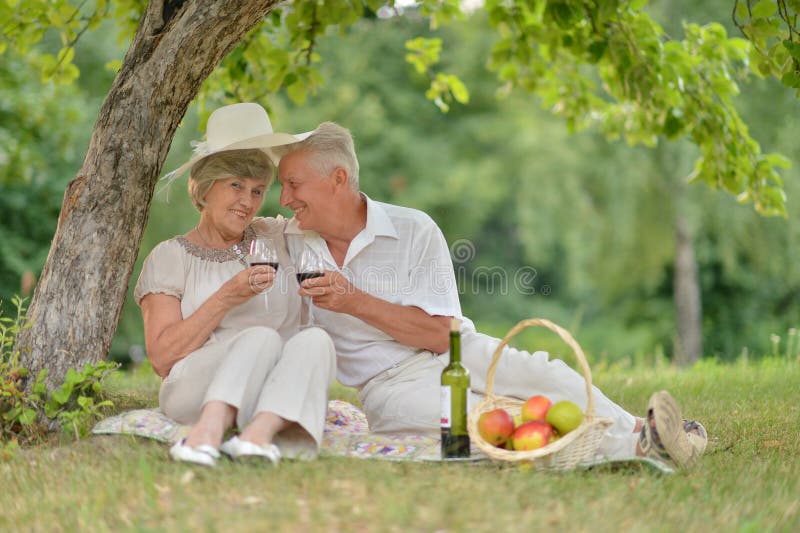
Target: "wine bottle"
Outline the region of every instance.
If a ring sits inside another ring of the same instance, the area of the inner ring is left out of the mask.
[[[441,459],[461,458],[470,457],[470,441],[467,429],[467,420],[468,400],[470,393],[470,379],[469,372],[461,363],[460,340],[460,320],[454,318],[451,322],[450,335],[450,358],[449,363],[441,374]]]

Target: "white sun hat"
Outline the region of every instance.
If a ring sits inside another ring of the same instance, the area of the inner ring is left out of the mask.
[[[206,141],[192,141],[193,154],[187,162],[160,179],[166,180],[165,187],[169,187],[171,183],[203,158],[221,151],[245,149],[263,149],[277,165],[277,157],[269,148],[295,143],[306,139],[312,132],[294,134],[274,132],[266,110],[258,103],[238,103],[219,108],[210,115],[206,128]]]

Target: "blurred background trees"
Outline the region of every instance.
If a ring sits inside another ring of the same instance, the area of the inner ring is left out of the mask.
[[[534,316],[548,317],[570,328],[588,352],[611,361],[660,355],[679,358],[696,348],[678,342],[675,287],[678,250],[690,251],[694,261],[703,356],[728,359],[771,351],[770,334],[782,335],[800,322],[797,238],[797,168],[784,172],[788,218],[764,218],[730,196],[687,183],[698,150],[687,142],[661,143],[651,148],[609,141],[598,131],[569,133],[563,121],[530,96],[513,94],[498,99],[497,82],[484,63],[493,43],[478,20],[435,30],[446,35],[442,61],[447,70],[458,74],[470,90],[469,105],[452,104],[444,115],[423,94],[431,81],[404,62],[408,37],[432,32],[410,13],[382,20],[370,15],[340,34],[327,36],[319,44],[325,59],[318,67],[326,82],[299,107],[283,94],[260,101],[269,108],[275,128],[284,131],[306,131],[329,119],[353,130],[361,163],[362,189],[373,198],[423,209],[438,221],[452,246],[465,313],[485,332],[501,335],[518,319]],[[46,256],[65,186],[80,164],[97,109],[114,76],[104,65],[123,56],[114,36],[117,28],[109,26],[82,37],[75,58],[82,73],[73,86],[44,84],[10,52],[0,58],[0,300],[20,291],[24,272],[38,274]],[[797,163],[799,100],[774,79],[743,84],[736,105],[765,152],[781,152]],[[197,217],[180,182],[155,199],[111,356],[121,360],[143,343],[140,313],[131,296],[142,260],[157,242],[192,228]],[[730,0],[702,2],[660,0],[650,3],[649,11],[671,36],[682,37],[681,21],[722,23],[734,35]],[[206,111],[237,95],[229,80],[215,78],[202,112],[193,107],[176,137],[164,170],[171,170],[189,156],[189,140],[199,138]],[[278,187],[272,187],[263,214],[278,213]],[[525,342],[556,343],[533,333]]]

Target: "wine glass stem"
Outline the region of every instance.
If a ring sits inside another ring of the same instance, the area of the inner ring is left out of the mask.
[[[313,306],[312,299],[311,297],[307,297],[307,308],[308,312],[307,321],[306,327],[313,327],[314,325]]]

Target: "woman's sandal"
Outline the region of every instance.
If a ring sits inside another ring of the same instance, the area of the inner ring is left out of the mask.
[[[652,395],[648,404],[647,416],[639,438],[639,445],[645,456],[683,468],[687,468],[695,464],[705,447],[705,428],[696,422],[688,421],[690,430],[702,431],[703,436],[697,435],[690,437],[686,429],[687,425],[681,417],[680,410],[676,401],[665,391],[661,391]]]
[[[222,444],[221,451],[229,456],[233,459],[241,459],[253,457],[264,458],[268,459],[273,465],[277,465],[281,458],[280,450],[275,444],[259,445],[249,441],[242,440],[235,436]]]
[[[181,439],[171,447],[169,453],[172,459],[177,461],[186,462],[212,467],[216,466],[216,460],[220,458],[220,452],[210,445],[206,444],[202,444],[195,447],[191,447],[185,444],[186,439]]]

